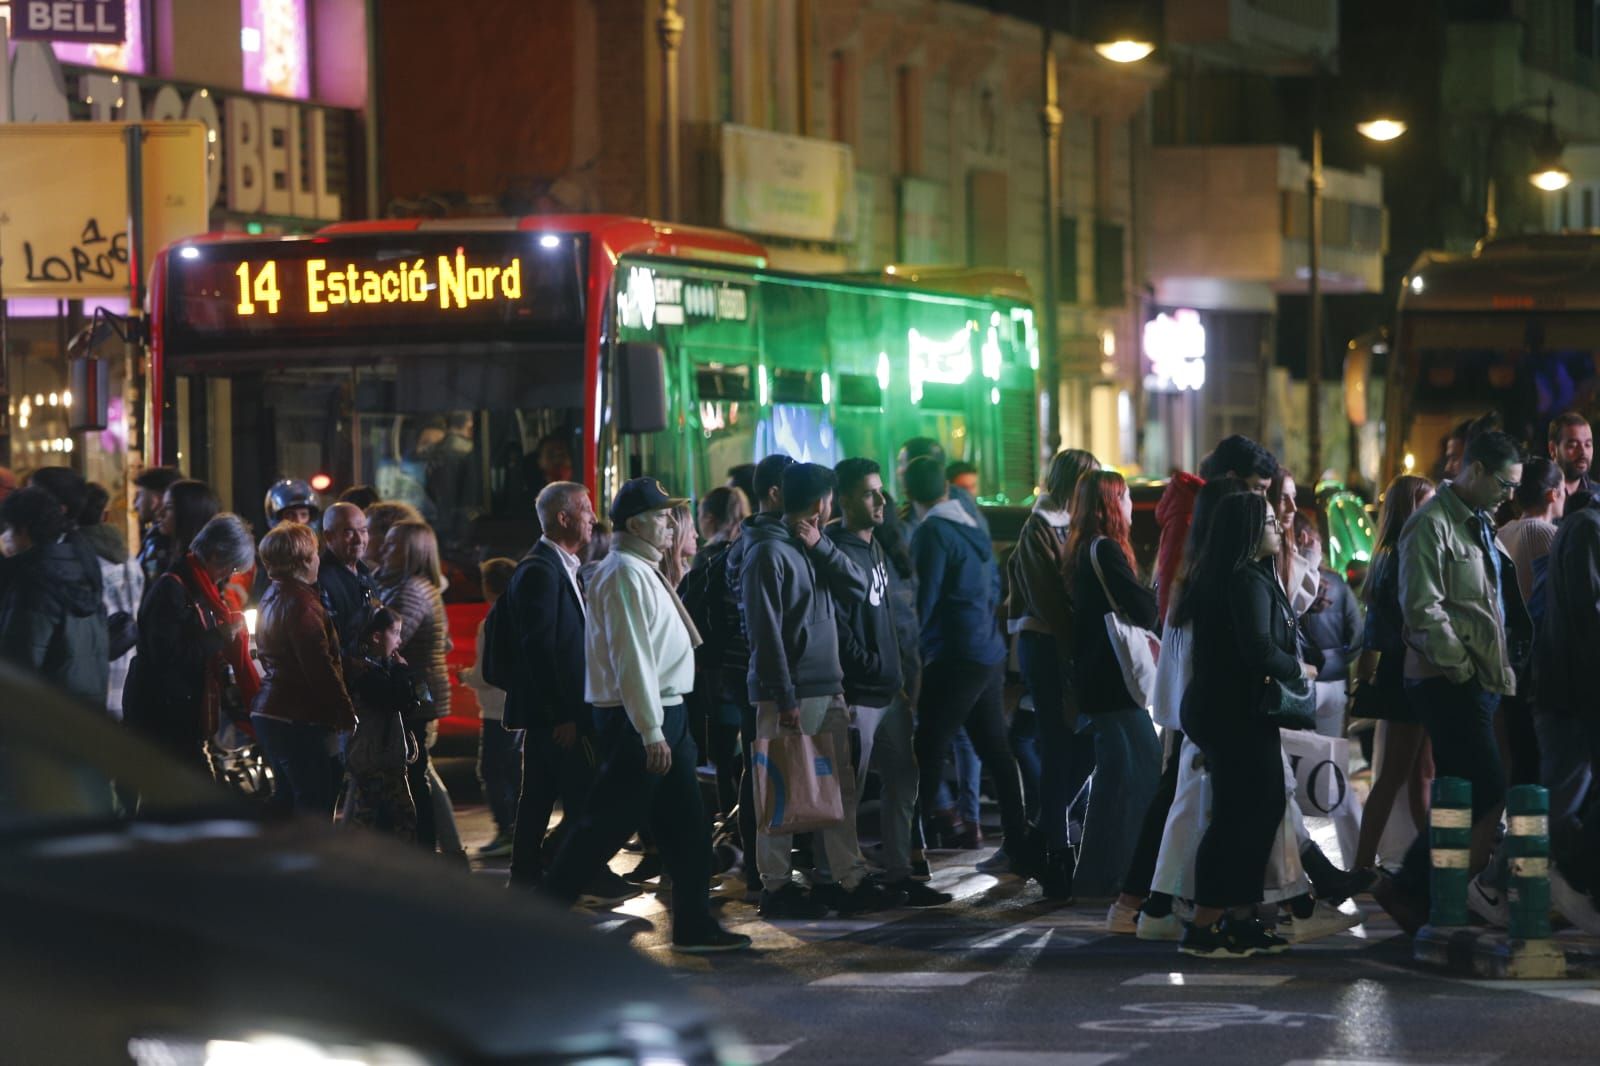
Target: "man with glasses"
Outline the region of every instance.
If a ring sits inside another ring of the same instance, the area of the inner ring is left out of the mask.
[[[1501,698],[1517,692],[1516,667],[1525,660],[1531,628],[1510,558],[1497,545],[1492,514],[1519,486],[1523,457],[1520,447],[1507,434],[1491,431],[1469,442],[1458,478],[1445,484],[1409,521],[1399,547],[1400,596],[1408,645],[1404,667],[1408,697],[1429,733],[1438,777],[1462,777],[1472,785],[1472,871],[1481,871],[1469,886],[1468,905],[1485,920],[1504,926],[1509,920],[1503,865],[1489,860],[1507,784],[1492,723]],[[1410,932],[1420,925],[1426,910],[1429,865],[1428,834],[1424,831],[1409,851],[1400,875],[1374,889],[1379,902]]]

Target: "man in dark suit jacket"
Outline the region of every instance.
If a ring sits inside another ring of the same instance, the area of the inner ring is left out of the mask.
[[[590,540],[595,519],[587,489],[579,483],[562,481],[544,486],[535,505],[544,533],[517,568],[503,600],[521,651],[516,677],[506,696],[504,728],[526,730],[523,787],[518,806],[511,870],[512,883],[535,888],[543,881],[543,843],[555,802],[560,799],[564,810],[563,830],[584,807],[595,773],[592,709],[585,701],[585,607],[578,582],[579,554]]]

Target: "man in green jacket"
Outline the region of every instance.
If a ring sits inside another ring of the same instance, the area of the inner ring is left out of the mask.
[[[1530,630],[1511,561],[1497,543],[1492,513],[1519,487],[1524,456],[1518,444],[1502,432],[1485,432],[1468,443],[1459,475],[1446,483],[1408,522],[1399,546],[1400,595],[1408,645],[1404,669],[1408,697],[1429,732],[1438,777],[1459,777],[1471,782],[1474,826],[1471,869],[1482,872],[1469,884],[1468,904],[1475,913],[1500,926],[1509,922],[1502,865],[1488,862],[1507,784],[1494,731],[1494,717],[1502,697],[1516,692],[1513,644]],[[1426,911],[1430,855],[1426,830],[1413,845],[1398,876],[1375,891],[1380,902],[1410,931]]]

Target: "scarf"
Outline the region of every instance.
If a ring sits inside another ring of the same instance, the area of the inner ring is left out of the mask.
[[[208,657],[205,668],[203,715],[203,735],[208,739],[215,734],[220,724],[221,698],[225,682],[224,665],[231,665],[246,710],[253,704],[260,685],[259,675],[249,652],[249,633],[242,627],[232,642],[219,653]],[[242,613],[228,604],[216,584],[212,581],[201,560],[192,552],[187,552],[177,571],[179,577],[200,606],[210,613],[214,623],[208,629],[228,623],[243,622]]]
[[[701,647],[703,640],[687,609],[678,595],[659,568],[662,555],[659,549],[633,534],[624,532],[617,535],[617,545],[619,549],[646,561],[666,591],[668,599],[674,607],[690,638],[692,648]]]

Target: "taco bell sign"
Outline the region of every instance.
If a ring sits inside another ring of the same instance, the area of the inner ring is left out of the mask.
[[[122,44],[126,35],[126,0],[12,0],[10,34],[13,39],[74,42],[86,44]]]

